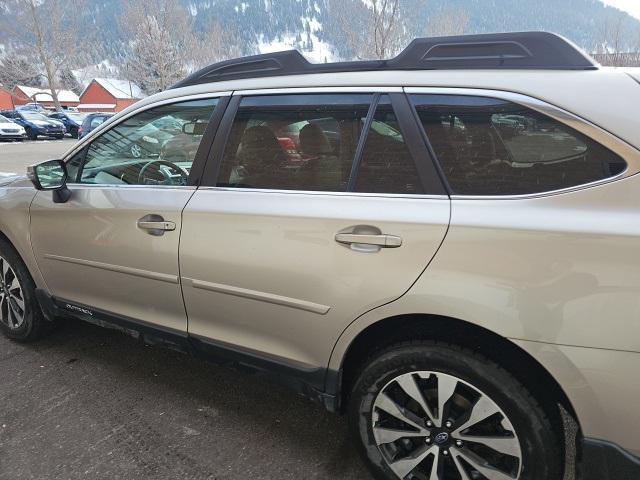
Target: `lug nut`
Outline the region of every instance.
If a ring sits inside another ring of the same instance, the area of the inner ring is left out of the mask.
[[[458,447],[462,447],[463,446],[463,442],[461,440],[457,440],[456,442],[456,446]]]
[[[451,421],[448,421],[445,423],[445,427],[449,429],[452,428],[453,424]]]
[[[444,456],[448,456],[449,452],[448,450],[443,450],[442,453]]]
[[[430,437],[426,437],[425,442],[427,443],[425,444],[430,444],[432,443],[432,439]]]
[[[430,428],[434,426],[433,425],[432,421],[428,420],[426,422],[426,426]]]

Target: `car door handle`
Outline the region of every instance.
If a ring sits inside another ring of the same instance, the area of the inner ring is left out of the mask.
[[[399,248],[402,244],[402,238],[398,236],[385,234],[369,234],[347,233],[337,233],[335,236],[335,241],[339,243],[353,245],[351,244],[372,245],[384,248]]]
[[[159,236],[163,235],[165,231],[173,231],[177,228],[175,222],[171,221],[167,221],[159,215],[151,214],[145,216],[138,220],[137,224],[138,228],[142,229],[147,231],[150,235]]]

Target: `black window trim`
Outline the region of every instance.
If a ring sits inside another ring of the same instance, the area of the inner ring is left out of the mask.
[[[418,114],[411,101],[411,95],[445,95],[483,97],[503,100],[515,103],[547,116],[554,120],[575,130],[621,157],[627,163],[627,168],[622,172],[614,176],[588,183],[560,189],[528,194],[502,195],[470,195],[449,193],[451,200],[510,200],[538,198],[552,196],[574,192],[614,182],[640,173],[640,152],[635,148],[611,132],[573,113],[553,104],[531,96],[505,90],[500,90],[452,87],[423,87],[417,86],[403,88],[415,118],[426,142],[429,141],[420,122]],[[433,152],[433,157],[441,172],[439,162]]]
[[[234,92],[224,114],[206,162],[199,187],[209,189],[216,189],[281,193],[297,193],[366,196],[385,196],[423,198],[448,196],[448,192],[443,184],[434,159],[420,135],[422,128],[412,114],[412,108],[405,93],[402,93],[401,87],[389,87],[388,92],[383,88],[354,87],[353,91],[338,88],[334,90],[324,87],[317,89],[279,89],[273,92],[266,90],[239,93]],[[372,100],[368,110],[362,135],[360,136],[354,157],[346,191],[338,192],[307,190],[252,189],[229,187],[218,187],[217,183],[224,155],[224,150],[228,141],[238,109],[243,98],[248,97],[263,96],[345,94],[349,93],[372,94]],[[384,95],[388,95],[402,133],[417,171],[424,192],[412,194],[355,192],[358,171],[367,136],[380,99]]]

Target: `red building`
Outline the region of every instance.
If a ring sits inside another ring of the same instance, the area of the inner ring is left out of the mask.
[[[51,90],[42,88],[22,86],[18,85],[13,89],[13,101],[15,106],[24,105],[28,103],[36,102],[42,105],[46,108],[53,109],[55,108],[52,95]],[[58,90],[58,101],[62,107],[77,107],[80,102],[78,95],[71,91],[67,90]]]
[[[95,78],[89,84],[82,93],[80,97],[80,103],[78,107],[82,112],[119,112],[144,97],[141,89],[135,84],[129,81],[124,80],[101,78]]]
[[[0,86],[0,110],[10,110],[14,108],[12,93]]]

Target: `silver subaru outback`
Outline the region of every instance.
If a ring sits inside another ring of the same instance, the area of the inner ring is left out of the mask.
[[[640,175],[640,73],[602,68],[566,40],[552,34],[532,32],[414,40],[397,58],[381,61],[311,65],[296,52],[283,52],[218,63],[199,71],[171,89],[148,98],[122,112],[85,137],[62,158],[30,167],[28,177],[6,181],[0,190],[0,325],[6,337],[31,342],[47,331],[57,317],[72,316],[137,332],[146,340],[266,372],[334,411],[348,413],[352,432],[375,478],[414,480],[553,480],[563,478],[566,446],[574,447],[561,419],[564,411],[579,427],[575,446],[583,479],[640,479]]]

